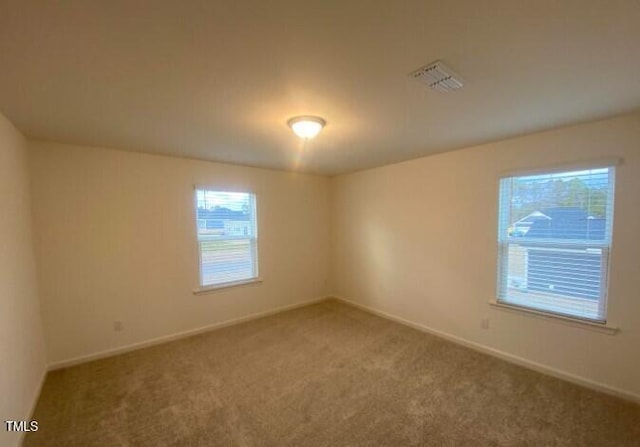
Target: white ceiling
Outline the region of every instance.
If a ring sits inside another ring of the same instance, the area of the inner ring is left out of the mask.
[[[355,1],[289,1],[285,0],[181,1],[88,0],[64,1],[0,0],[0,110],[28,137],[334,175],[554,127],[634,111],[640,108],[640,0],[565,0]],[[447,94],[436,93],[406,76],[412,70],[440,58],[468,81],[463,89]],[[298,114],[322,115],[329,123],[323,132],[304,147],[286,126],[287,119]]]

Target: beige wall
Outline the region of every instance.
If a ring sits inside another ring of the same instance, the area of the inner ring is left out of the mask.
[[[114,150],[37,142],[30,142],[33,208],[42,303],[49,361],[54,364],[211,325],[232,319],[322,297],[325,293],[328,261],[328,178]],[[260,274],[265,280],[261,284],[224,289],[211,294],[195,296],[192,292],[198,283],[197,247],[195,237],[193,184],[255,192],[258,200]],[[116,332],[112,326],[115,320],[122,321],[124,330]]]
[[[21,437],[19,433],[7,432],[4,425],[4,420],[25,420],[29,418],[45,371],[45,353],[37,291],[30,210],[27,154],[24,139],[4,116],[0,115],[0,424],[0,446],[18,445]]]
[[[49,361],[55,365],[322,297],[328,292],[472,344],[640,397],[640,299],[640,263],[636,261],[640,248],[640,116],[637,114],[442,154],[330,179],[322,177],[104,149],[30,141],[31,194],[40,291]],[[499,173],[615,156],[625,160],[618,170],[608,321],[622,329],[617,335],[606,335],[554,321],[496,309],[486,303],[495,296],[497,190]],[[12,359],[12,367],[0,371],[3,398],[2,415],[27,412],[44,368],[29,226],[27,177],[22,138],[5,119],[0,126],[3,208],[17,211],[1,215],[2,254],[2,302],[2,359]],[[254,191],[258,196],[261,284],[222,290],[208,295],[194,296],[198,277],[193,208],[193,184]],[[480,329],[480,318],[490,318],[490,329]],[[123,321],[124,331],[113,331],[113,321]]]
[[[487,349],[539,363],[544,367],[601,384],[640,398],[640,162],[640,115],[636,114],[437,155],[334,178],[331,183],[332,222],[332,291],[339,296]],[[542,167],[613,156],[624,157],[624,162],[617,170],[615,211],[610,279],[609,322],[622,330],[615,336],[571,326],[552,320],[524,315],[490,307],[488,301],[495,298],[498,177],[505,171]],[[480,326],[481,318],[490,318],[490,328],[484,331]]]

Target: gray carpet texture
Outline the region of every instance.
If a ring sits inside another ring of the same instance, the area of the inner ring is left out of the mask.
[[[39,430],[26,435],[23,446],[107,446],[148,447],[171,446],[394,446],[640,446],[640,405],[589,390],[503,361],[370,314],[332,299],[316,304],[180,340],[48,373],[34,416],[39,423]]]

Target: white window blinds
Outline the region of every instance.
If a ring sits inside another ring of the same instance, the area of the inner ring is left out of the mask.
[[[199,247],[200,281],[200,287],[215,286],[247,281],[258,277],[257,245],[256,202],[255,194],[240,192],[226,192],[201,189],[196,189],[195,193],[198,243]]]
[[[499,215],[499,235],[498,302],[561,315],[605,323],[606,319],[607,284],[612,225],[615,171],[613,167],[502,178],[500,182]]]

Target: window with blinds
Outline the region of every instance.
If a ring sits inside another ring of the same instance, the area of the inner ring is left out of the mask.
[[[196,189],[195,193],[198,246],[199,245],[200,283],[203,288],[244,282],[258,278],[256,206],[256,199],[254,194],[242,192],[230,192]]]
[[[500,180],[499,215],[499,236],[498,301],[507,304],[560,315],[602,323],[606,322],[607,283],[612,226],[615,168],[605,166],[584,170],[506,177]]]

